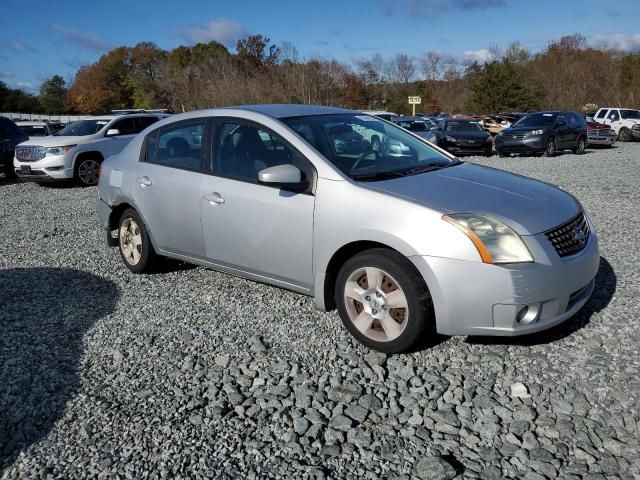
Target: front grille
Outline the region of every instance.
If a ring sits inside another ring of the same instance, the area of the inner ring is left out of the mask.
[[[15,151],[16,157],[18,161],[29,162],[37,161],[43,159],[46,154],[46,149],[41,146],[23,146],[25,147],[18,146]]]
[[[546,236],[560,257],[564,257],[575,254],[584,249],[588,241],[590,234],[590,228],[585,216],[582,212],[567,223],[545,233]]]
[[[604,140],[608,139],[611,135],[611,128],[602,128],[600,129],[592,129],[588,131],[588,136],[589,140]]]
[[[505,137],[510,140],[522,140],[525,138],[526,134],[524,133],[519,133],[515,134],[505,134]]]

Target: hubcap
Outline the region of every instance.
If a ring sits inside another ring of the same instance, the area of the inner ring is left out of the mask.
[[[121,225],[119,235],[119,243],[124,259],[131,265],[136,265],[140,261],[142,253],[142,240],[140,228],[133,218],[126,218]]]
[[[99,163],[94,160],[85,160],[78,166],[78,177],[84,184],[89,185],[93,185],[98,182],[98,178],[100,167]]]
[[[373,266],[355,270],[349,277],[345,285],[344,298],[346,309],[350,319],[359,331],[372,340],[379,342],[386,342],[391,341],[399,337],[406,327],[409,316],[409,310],[406,296],[396,280],[386,272]]]

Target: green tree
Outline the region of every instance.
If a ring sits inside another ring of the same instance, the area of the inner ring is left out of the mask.
[[[244,39],[239,39],[236,46],[237,54],[237,58],[241,64],[251,71],[252,69],[256,69],[267,66],[272,66],[278,63],[280,53],[280,49],[274,44],[269,45],[270,39],[261,35],[252,35]]]
[[[39,92],[39,101],[43,111],[47,113],[57,114],[65,112],[64,100],[67,92],[66,83],[64,79],[59,75],[55,75],[49,79],[44,81],[41,86]]]

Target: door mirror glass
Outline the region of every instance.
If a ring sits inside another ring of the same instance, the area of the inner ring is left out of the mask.
[[[258,174],[258,178],[261,183],[273,185],[288,186],[292,186],[299,185],[302,181],[302,173],[299,168],[291,164],[284,164],[263,169]]]
[[[120,135],[120,130],[115,128],[112,128],[108,130],[107,129],[106,136],[116,136]]]

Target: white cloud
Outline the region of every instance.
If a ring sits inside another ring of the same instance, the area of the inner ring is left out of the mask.
[[[10,41],[8,45],[13,50],[18,53],[23,53],[35,51],[32,47],[25,43],[18,41],[13,40],[15,41]]]
[[[247,31],[238,22],[222,18],[211,20],[211,21],[204,25],[194,25],[183,29],[182,34],[190,41],[194,43],[216,41],[228,47],[234,47],[237,41],[247,35]]]
[[[617,34],[612,34],[610,35],[595,35],[589,38],[589,44],[597,48],[601,48],[617,50],[627,52],[636,52],[640,51],[640,34],[631,35]]]
[[[494,54],[488,49],[480,49],[478,50],[468,50],[463,53],[463,60],[470,62],[475,62],[482,63],[491,61],[494,57]]]
[[[28,82],[18,82],[15,84],[17,88],[24,90],[28,90],[29,91],[34,90],[34,86],[32,83]]]
[[[78,30],[58,24],[53,24],[51,27],[53,31],[62,36],[66,41],[99,53],[107,51],[111,46],[103,39],[99,37],[84,33]]]
[[[12,71],[6,70],[0,70],[0,78],[10,78],[14,77],[14,73]]]

